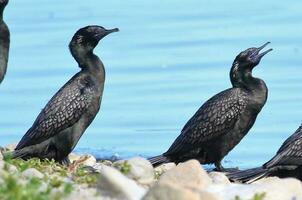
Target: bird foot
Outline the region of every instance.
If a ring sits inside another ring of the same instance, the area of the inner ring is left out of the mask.
[[[69,158],[67,157],[60,161],[61,164],[65,166],[69,166],[71,164]]]

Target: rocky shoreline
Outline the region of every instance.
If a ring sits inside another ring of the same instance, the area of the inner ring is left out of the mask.
[[[151,164],[148,160],[140,157],[135,157],[130,159],[113,162],[107,160],[97,161],[92,155],[80,155],[72,153],[69,157],[72,162],[72,166],[66,167],[58,164],[53,161],[41,161],[37,159],[32,159],[27,161],[17,160],[11,160],[3,157],[0,152],[0,199],[14,199],[18,200],[24,199],[41,200],[45,199],[56,200],[62,199],[71,200],[77,199],[94,200],[191,200],[302,200],[302,184],[299,180],[291,178],[281,179],[276,177],[264,178],[252,184],[247,184],[231,183],[223,173],[217,172],[207,173],[201,166],[197,160],[192,160],[176,165],[173,163],[167,163],[155,168]],[[2,152],[11,148],[2,148]]]

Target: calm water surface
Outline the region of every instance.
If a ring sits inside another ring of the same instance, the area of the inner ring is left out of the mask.
[[[301,78],[302,68],[302,2],[297,0],[292,2],[230,0],[225,5],[222,1],[192,0],[117,1],[77,0],[31,0],[23,1],[11,1],[5,12],[5,19],[11,30],[11,47],[8,74],[0,89],[0,145],[16,143],[32,124],[36,116],[55,92],[74,74],[80,70],[68,51],[68,44],[72,36],[78,28],[91,24],[98,24],[108,28],[118,27],[121,31],[104,38],[95,50],[105,64],[107,76],[101,111],[83,136],[76,148],[78,152],[92,153],[99,157],[109,156],[126,157],[136,155],[151,156],[165,151],[175,139],[185,123],[208,98],[230,86],[228,74],[233,60],[240,51],[252,46],[258,46],[269,40],[274,51],[265,57],[255,70],[254,75],[265,80],[269,89],[268,101],[251,131],[242,141],[225,159],[225,165],[242,167],[259,165],[271,157],[284,140],[300,125],[302,118],[302,82]]]

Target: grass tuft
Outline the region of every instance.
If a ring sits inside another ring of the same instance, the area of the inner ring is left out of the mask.
[[[115,162],[113,165],[113,167],[117,168],[119,171],[126,175],[129,174],[129,173],[131,169],[131,165],[126,161],[122,161],[124,162]]]
[[[263,200],[264,199],[266,194],[265,193],[265,192],[261,193],[257,193],[249,200]],[[240,200],[242,199],[238,196],[235,196],[235,199],[233,200]]]

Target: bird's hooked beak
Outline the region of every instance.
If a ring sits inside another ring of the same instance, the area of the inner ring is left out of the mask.
[[[268,53],[269,52],[273,50],[272,48],[269,49],[261,53],[260,52],[261,50],[265,48],[269,43],[270,45],[270,42],[268,42],[258,48],[256,48],[256,49],[252,55],[250,55],[254,58],[252,59],[258,60],[260,61],[262,57]]]
[[[97,40],[100,40],[109,34],[114,32],[118,32],[120,30],[117,28],[113,28],[115,29],[102,29],[95,33],[95,35],[94,35]]]
[[[106,35],[107,35],[114,32],[118,32],[120,30],[117,28],[113,28],[115,29],[110,29],[106,30]]]

